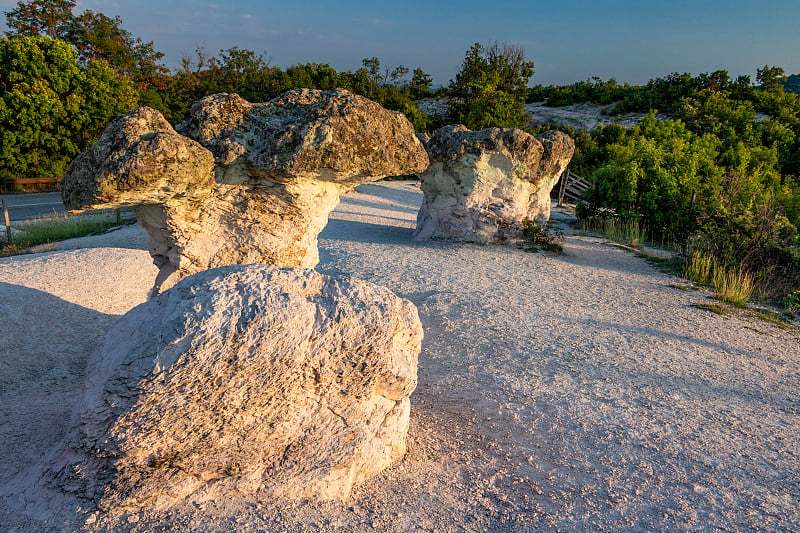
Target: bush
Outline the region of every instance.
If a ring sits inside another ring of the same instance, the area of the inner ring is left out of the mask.
[[[556,241],[563,241],[563,231],[555,229],[550,221],[543,225],[539,224],[529,219],[522,220],[522,236],[527,245],[526,249],[533,252],[543,250],[559,253],[563,251],[563,246]]]

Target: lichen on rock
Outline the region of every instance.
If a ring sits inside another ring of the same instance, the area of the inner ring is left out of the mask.
[[[400,113],[386,110],[374,102],[344,90],[326,91],[302,89],[287,92],[267,103],[253,104],[234,94],[216,94],[194,103],[186,120],[173,129],[157,111],[143,107],[111,121],[98,141],[72,162],[62,182],[62,197],[69,210],[126,206],[134,206],[140,223],[152,237],[150,252],[160,270],[153,293],[165,290],[186,275],[222,265],[260,263],[286,267],[314,267],[318,261],[317,236],[327,223],[328,214],[337,205],[339,195],[357,185],[392,175],[420,172],[427,167],[428,157],[410,122]]]

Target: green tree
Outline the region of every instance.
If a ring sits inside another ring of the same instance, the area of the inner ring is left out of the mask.
[[[410,97],[414,98],[418,98],[429,95],[433,78],[420,68],[415,68],[413,72],[411,81],[407,87]]]
[[[451,121],[464,124],[473,130],[488,127],[500,127],[513,128],[522,127],[526,121],[523,111],[528,82],[533,73],[533,62],[525,60],[524,48],[520,45],[502,44],[494,43],[486,46],[476,42],[466,54],[460,71],[450,83],[450,88],[453,95],[462,99],[461,103],[454,104],[451,109]]]
[[[167,68],[160,64],[163,54],[155,50],[152,42],[147,43],[133,36],[122,27],[122,20],[118,17],[111,18],[103,14],[87,10],[77,16],[72,13],[76,3],[71,0],[33,0],[29,2],[20,1],[15,9],[5,13],[10,31],[6,32],[7,37],[24,37],[42,34],[68,42],[76,49],[80,66],[87,67],[93,60],[104,60],[119,73],[132,79],[139,93],[140,103],[166,111],[166,105],[161,94],[169,82]]]
[[[757,74],[756,78],[762,89],[766,92],[783,92],[783,83],[785,83],[787,79],[784,74],[783,68],[779,67],[765,65],[763,68],[757,69]]]
[[[91,145],[109,119],[136,106],[136,92],[129,80],[121,76],[103,61],[92,62],[86,71],[78,65],[75,51],[68,43],[40,36],[23,38],[0,39],[0,165],[0,178],[62,175],[71,159]]]
[[[489,79],[495,86],[496,90],[522,99],[527,95],[529,78],[534,74],[534,62],[525,60],[525,53],[523,45],[506,43],[501,44],[493,43],[485,46],[480,43],[475,43],[466,54],[460,70],[450,84],[450,88],[454,96],[465,98],[480,91],[480,87]]]

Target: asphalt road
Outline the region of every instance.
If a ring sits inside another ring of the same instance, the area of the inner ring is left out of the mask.
[[[43,216],[57,214],[65,214],[65,210],[59,192],[50,192],[48,193],[22,194],[4,195],[2,197],[6,202],[11,221],[21,220]],[[0,215],[0,226],[2,223],[2,215]]]

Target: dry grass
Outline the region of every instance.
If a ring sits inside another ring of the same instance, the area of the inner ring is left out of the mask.
[[[83,236],[102,231],[123,224],[122,220],[118,217],[107,218],[101,216],[81,215],[58,216],[45,217],[29,221],[16,228],[23,232],[21,236],[16,237],[9,243],[3,244],[0,248],[0,257],[15,255],[22,253],[27,249],[33,246],[52,243],[71,238]]]
[[[683,277],[689,280],[702,284],[710,284],[712,273],[714,271],[715,259],[710,254],[700,251],[694,251],[689,258],[684,267],[683,272]]]
[[[584,222],[582,229],[599,233],[609,240],[615,242],[636,248],[640,247],[644,243],[645,235],[645,229],[639,224],[638,220],[624,220],[616,218],[606,218],[604,219],[595,219]]]
[[[740,268],[728,269],[716,264],[712,276],[712,285],[717,298],[736,307],[745,307],[752,296],[755,286],[754,276],[748,272]]]

